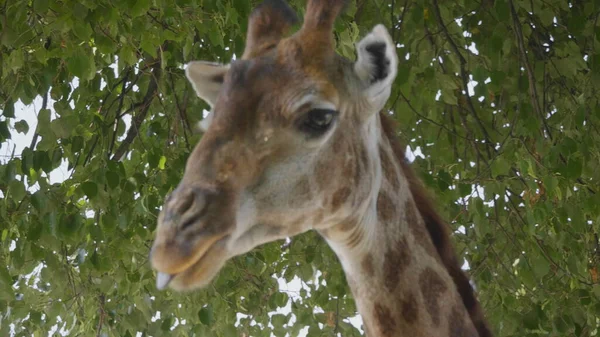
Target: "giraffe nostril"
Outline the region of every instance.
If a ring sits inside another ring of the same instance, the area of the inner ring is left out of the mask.
[[[171,198],[166,201],[166,205],[164,211],[164,216],[163,221],[172,224],[180,229],[184,229],[195,223],[204,216],[207,208],[208,198],[209,192],[205,189],[194,187],[181,186],[174,191],[173,192]]]
[[[189,205],[184,212],[180,213],[182,217],[181,218],[181,229],[185,229],[196,222],[203,217],[206,211],[207,207],[207,195],[204,190],[198,189],[191,189],[189,195],[188,199],[189,201]]]
[[[185,213],[192,205],[194,201],[194,194],[189,190],[184,191],[186,192],[181,193],[181,195],[177,196],[175,199],[174,211],[179,214],[181,215]]]

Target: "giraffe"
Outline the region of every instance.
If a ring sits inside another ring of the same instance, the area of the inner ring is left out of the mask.
[[[226,65],[196,60],[187,65],[186,74],[197,95],[209,104],[211,112],[201,124],[204,134],[189,156],[181,182],[167,198],[159,216],[155,239],[150,252],[151,265],[157,272],[157,287],[183,292],[207,286],[227,261],[265,243],[316,230],[334,251],[341,263],[368,336],[402,336],[487,337],[492,336],[468,278],[461,269],[451,243],[449,232],[409,165],[395,134],[392,121],[384,111],[397,71],[398,59],[392,39],[383,25],[377,25],[356,46],[357,59],[352,61],[337,54],[334,48],[333,24],[344,7],[344,0],[309,0],[301,28],[291,36],[287,33],[298,20],[293,10],[283,0],[266,0],[251,12],[245,49],[241,58]]]

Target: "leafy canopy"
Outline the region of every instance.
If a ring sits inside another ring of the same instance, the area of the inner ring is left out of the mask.
[[[310,232],[285,243],[271,243],[230,261],[208,289],[189,294],[156,291],[147,256],[159,208],[165,195],[179,182],[187,156],[200,136],[192,131],[207,106],[196,98],[182,71],[182,64],[195,59],[227,62],[242,52],[248,14],[257,1],[179,0],[38,0],[26,1],[0,0],[0,140],[2,147],[0,166],[0,335],[43,335],[55,325],[72,335],[134,336],[138,331],[151,336],[283,336],[288,332],[295,337],[300,329],[312,336],[333,335],[358,336],[360,331],[347,322],[357,312],[336,257],[318,236]],[[529,0],[433,1],[353,0],[335,27],[339,53],[354,59],[353,43],[380,21],[391,29],[402,61],[388,107],[399,122],[399,135],[417,154],[414,164],[453,228],[457,251],[467,261],[485,311],[498,336],[590,336],[598,333],[600,310],[599,264],[600,194],[598,163],[600,155],[600,28],[598,24],[600,1]],[[276,278],[301,280],[302,286],[293,293],[280,288]],[[292,5],[302,14],[305,1],[293,0]],[[38,117],[27,121],[23,104]],[[238,324],[236,313],[245,314]]]

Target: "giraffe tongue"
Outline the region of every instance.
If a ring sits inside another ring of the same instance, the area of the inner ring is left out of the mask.
[[[170,275],[166,273],[158,272],[157,275],[156,284],[156,288],[157,286],[158,290],[162,290],[167,287],[170,282],[174,277],[174,275]]]

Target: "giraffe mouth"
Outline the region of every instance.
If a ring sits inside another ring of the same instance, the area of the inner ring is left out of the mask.
[[[213,243],[205,249],[204,253],[197,258],[198,259],[185,269],[172,274],[157,271],[156,278],[156,286],[158,290],[164,290],[169,287],[174,289],[179,288],[188,288],[189,279],[194,279],[192,283],[206,283],[210,281],[214,275],[213,271],[215,270],[214,266],[221,264],[223,260],[227,259],[224,249],[228,240],[231,238],[227,235]]]
[[[156,286],[158,290],[162,290],[166,288],[169,284],[171,281],[177,274],[169,274],[161,272],[157,272],[156,285]]]

